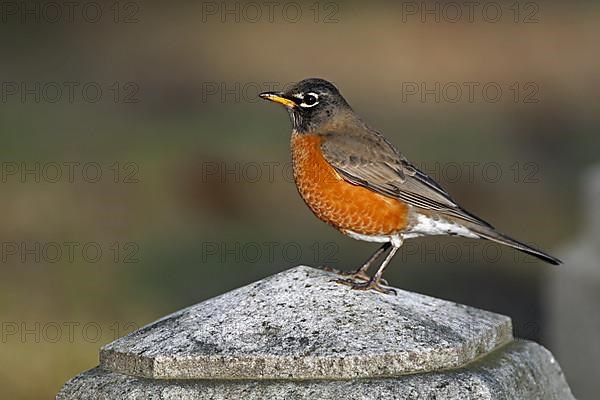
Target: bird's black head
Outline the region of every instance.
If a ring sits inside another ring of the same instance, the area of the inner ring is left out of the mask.
[[[262,98],[282,104],[286,107],[290,115],[294,131],[301,132],[310,132],[318,130],[319,126],[329,122],[341,113],[346,113],[351,112],[351,108],[333,84],[325,80],[316,78],[309,78],[299,82],[284,92],[266,92],[259,95]]]

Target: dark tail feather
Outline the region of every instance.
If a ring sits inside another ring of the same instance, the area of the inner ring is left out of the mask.
[[[558,265],[563,262],[559,259],[554,257],[538,249],[532,247],[509,237],[498,232],[491,228],[486,227],[473,224],[468,224],[467,227],[474,233],[481,237],[513,248],[535,257],[541,260],[554,265]]]

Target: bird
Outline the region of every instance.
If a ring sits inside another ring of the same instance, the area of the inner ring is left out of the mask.
[[[359,117],[334,85],[325,79],[309,78],[298,82],[285,91],[274,91],[259,93],[260,98],[283,105],[289,114],[292,126],[291,147],[294,181],[300,195],[310,210],[320,219],[349,237],[363,241],[381,243],[377,251],[355,271],[336,281],[357,290],[374,290],[385,294],[396,293],[393,289],[384,286],[387,282],[382,278],[384,271],[405,240],[424,236],[447,235],[490,240],[526,253],[554,265],[560,264],[561,260],[499,232],[489,223],[461,207],[440,184],[416,167],[381,133],[370,126]],[[385,257],[371,278],[368,274],[369,268],[385,253]]]

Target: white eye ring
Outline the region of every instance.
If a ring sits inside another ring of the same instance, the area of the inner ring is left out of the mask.
[[[306,94],[306,96],[310,96],[314,98],[315,99],[314,103],[310,104],[305,103],[304,101],[300,103],[300,106],[304,108],[310,108],[315,106],[319,103],[318,98],[319,98],[318,94],[317,94],[313,92],[310,92]],[[302,95],[299,96],[302,100],[304,100],[304,96]]]

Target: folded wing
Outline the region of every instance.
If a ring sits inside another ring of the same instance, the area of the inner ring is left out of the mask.
[[[362,186],[386,196],[400,200],[412,206],[440,213],[491,228],[491,225],[460,207],[440,185],[413,165],[399,152],[378,132],[370,130],[368,134],[358,129],[354,131],[326,133],[321,145],[324,157],[327,161],[344,179],[353,184]]]

